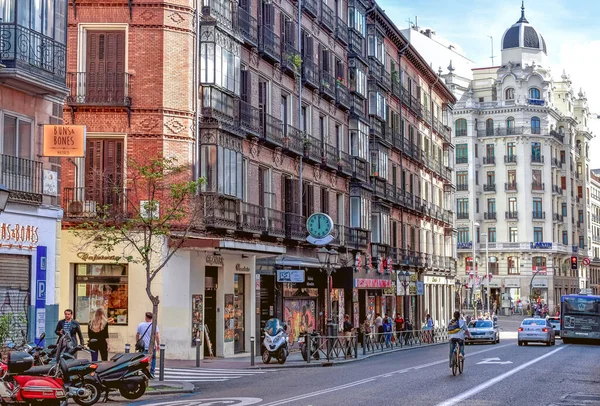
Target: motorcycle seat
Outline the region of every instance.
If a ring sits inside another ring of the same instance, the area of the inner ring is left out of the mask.
[[[47,364],[49,365],[35,366],[34,366],[23,373],[23,375],[38,376],[48,375],[51,369],[56,364]]]
[[[96,370],[96,373],[101,373],[117,365],[119,363],[111,362],[103,362],[101,363],[97,363],[98,366]]]

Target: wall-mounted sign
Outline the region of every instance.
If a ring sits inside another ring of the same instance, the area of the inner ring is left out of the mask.
[[[472,243],[470,242],[458,242],[457,245],[457,249],[471,249],[472,247]]]
[[[112,255],[90,254],[85,252],[78,252],[77,255],[78,258],[84,261],[118,261],[122,258],[121,257],[113,255]]]
[[[0,240],[5,241],[16,243],[26,243],[35,244],[39,241],[39,237],[38,232],[39,228],[35,226],[31,225],[12,224],[6,223],[0,223]]]
[[[534,278],[532,282],[532,287],[535,288],[548,288],[548,280],[546,279],[542,279]]]
[[[212,265],[223,266],[223,257],[219,255],[207,255],[206,258],[206,264],[208,265]]]
[[[518,288],[520,287],[520,283],[519,279],[512,278],[508,278],[506,279],[504,284],[506,288]]]
[[[196,294],[192,296],[192,345],[194,348],[197,344],[196,339],[199,339],[198,345],[202,345],[202,338],[204,333],[203,328],[203,294]]]
[[[57,172],[49,170],[43,169],[43,195],[57,196],[57,179],[58,177]]]
[[[392,287],[392,281],[388,279],[372,279],[354,278],[354,287],[359,288],[388,288]]]
[[[304,270],[277,270],[277,282],[300,283],[305,283],[305,274]]]
[[[422,281],[417,281],[416,284],[416,294],[419,295],[424,295],[424,282]]]
[[[531,242],[530,245],[530,249],[552,249],[553,242]]]
[[[250,268],[246,266],[242,266],[241,264],[236,264],[235,267],[236,272],[250,272]]]
[[[85,157],[86,126],[82,125],[43,125],[43,151],[42,155],[48,157]]]
[[[425,276],[424,278],[424,282],[427,284],[444,284],[446,283],[446,279],[445,277],[435,276]]]

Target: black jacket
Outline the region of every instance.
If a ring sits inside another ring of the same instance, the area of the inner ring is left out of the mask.
[[[71,328],[70,335],[76,345],[78,343],[84,344],[84,341],[80,325],[76,320],[72,319],[71,322]],[[60,337],[61,336],[65,320],[63,319],[58,322],[55,330],[55,334]],[[77,341],[77,337],[79,338],[79,342]]]
[[[103,329],[99,332],[94,332],[88,325],[88,335],[89,339],[96,339],[98,343],[90,344],[90,348],[95,350],[98,349],[107,349],[107,339],[109,338],[108,327],[108,322]]]

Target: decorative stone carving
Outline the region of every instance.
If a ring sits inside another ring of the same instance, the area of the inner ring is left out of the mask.
[[[161,121],[157,118],[152,117],[148,117],[140,121],[136,127],[136,130],[139,131],[145,132],[149,132],[157,128]]]
[[[201,142],[204,144],[212,144],[216,143],[216,131],[214,130],[201,130]]]
[[[253,158],[256,159],[259,157],[260,153],[260,147],[257,139],[252,139],[250,146],[250,153]]]
[[[298,160],[301,158],[296,158],[294,161],[294,170],[297,175],[299,174],[300,161]]]
[[[330,174],[330,179],[329,179],[331,187],[335,188],[336,186],[337,188],[337,177],[332,171]]]
[[[281,167],[283,163],[283,156],[281,148],[276,148],[273,152],[273,162],[274,162],[276,167]]]
[[[314,166],[313,169],[313,175],[315,180],[319,181],[321,178],[321,170],[316,166]]]
[[[143,21],[147,22],[155,18],[156,14],[153,12],[147,9],[145,10],[139,14],[139,16]]]
[[[281,82],[281,77],[282,73],[281,70],[281,66],[279,63],[275,63],[273,69],[273,77],[276,82]]]
[[[181,23],[185,21],[185,17],[179,13],[177,12],[173,12],[167,17],[177,25],[181,25]]]
[[[253,67],[258,68],[259,64],[259,61],[258,48],[253,46],[250,52],[250,62]]]
[[[170,132],[174,134],[178,134],[185,130],[187,128],[183,123],[178,120],[174,118],[171,119],[164,123],[164,125],[166,129]]]

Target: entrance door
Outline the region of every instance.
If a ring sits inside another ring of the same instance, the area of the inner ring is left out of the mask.
[[[125,31],[102,31],[88,30],[87,35],[86,80],[85,80],[86,102],[94,104],[122,105],[125,101]]]
[[[245,352],[245,305],[244,307],[245,299],[245,275],[241,274],[234,274],[234,315],[235,319],[234,332],[234,353]]]
[[[121,188],[123,187],[124,158],[124,139],[98,139],[92,138],[87,141],[86,149],[85,200],[96,201],[96,209],[108,210],[112,213],[119,213],[119,210],[123,209],[124,200]]]
[[[218,279],[218,267],[208,267],[207,265],[205,272],[205,306],[204,310],[205,324],[209,333],[209,338],[212,345],[212,352],[214,356],[216,352],[216,342],[217,302],[216,288]],[[208,356],[210,355],[208,343],[204,347],[204,355]]]

